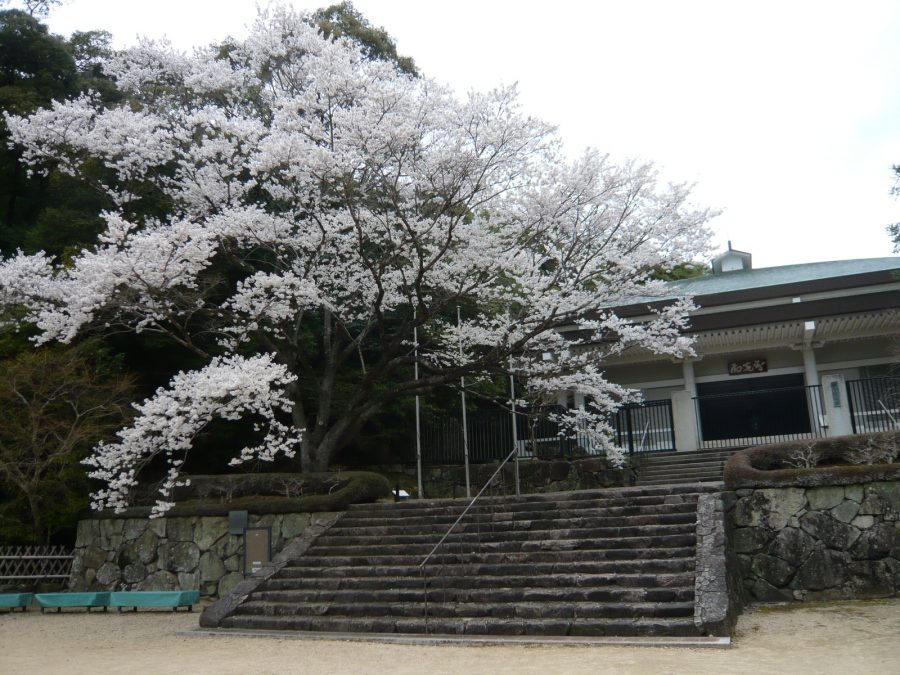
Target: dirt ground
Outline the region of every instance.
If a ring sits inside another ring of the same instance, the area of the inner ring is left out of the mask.
[[[869,675],[900,674],[900,599],[883,601],[836,603],[750,610],[741,617],[732,649],[639,648],[606,646],[422,646],[293,639],[178,635],[197,626],[198,613],[149,611],[134,614],[69,612],[41,615],[39,611],[0,615],[0,673],[176,673],[183,675],[198,673],[329,673],[429,674],[438,673],[494,674],[621,673],[749,673],[767,675],[774,673],[865,673]]]

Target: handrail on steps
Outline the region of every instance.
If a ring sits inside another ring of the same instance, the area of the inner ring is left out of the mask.
[[[478,493],[471,500],[460,515],[439,541],[422,561],[418,567],[422,570],[429,560],[440,547],[466,514],[493,481],[503,468],[518,452],[518,448],[514,448],[500,464],[496,470],[486,482]]]

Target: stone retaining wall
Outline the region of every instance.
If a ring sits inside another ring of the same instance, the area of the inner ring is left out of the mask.
[[[720,493],[700,494],[697,505],[696,543],[694,610],[694,623],[700,635],[726,636],[731,634],[743,605],[740,577],[735,572],[735,562],[728,546],[724,501]]]
[[[892,596],[900,594],[900,480],[840,486],[767,488],[761,489],[747,488],[725,493],[731,544],[736,554],[739,572],[750,598],[757,601],[818,600]]]
[[[199,589],[204,597],[218,597],[228,594],[243,578],[243,536],[228,534],[228,517],[194,517],[148,519],[92,519],[79,522],[69,590],[160,590]],[[273,555],[311,526],[335,516],[327,512],[249,516],[249,527],[271,527]]]

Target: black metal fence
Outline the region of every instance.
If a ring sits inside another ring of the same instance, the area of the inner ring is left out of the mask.
[[[624,406],[620,409],[614,419],[613,425],[617,433],[616,444],[632,452],[675,451],[674,423],[671,399],[662,399]]]
[[[694,400],[699,433],[702,447],[711,448],[743,447],[748,445],[825,437],[826,427],[821,387],[817,385],[697,396]]]
[[[21,546],[17,547],[0,547],[0,582],[7,582],[24,581],[33,583],[45,580],[67,580],[70,574],[73,557],[70,550],[62,546]]]
[[[603,454],[603,450],[586,432],[565,429],[552,418],[553,413],[561,412],[562,408],[544,408],[533,413],[518,412],[516,416],[516,434],[521,458],[556,459],[570,459]],[[674,436],[671,400],[659,400],[626,406],[619,410],[612,421],[616,444],[633,452],[674,450]],[[474,463],[494,462],[503,458],[513,449],[512,419],[509,410],[470,411],[467,415],[469,462]],[[422,446],[423,462],[434,464],[460,464],[464,462],[464,441],[461,422],[457,417],[436,415],[422,421]]]
[[[846,382],[853,433],[870,433],[900,429],[900,378],[892,377],[883,377],[861,380],[852,380]]]

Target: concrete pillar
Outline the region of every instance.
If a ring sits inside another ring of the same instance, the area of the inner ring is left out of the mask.
[[[852,434],[852,424],[845,382],[843,375],[835,374],[822,376],[822,393],[824,401],[824,406],[828,422],[827,436],[839,436]]]
[[[816,360],[813,348],[811,345],[804,345],[801,350],[803,358],[806,384],[808,386],[815,386],[820,384]]]
[[[694,371],[693,360],[685,358],[682,363],[683,377],[685,390],[693,397],[697,396],[696,384]]]
[[[685,390],[672,392],[672,408],[674,427],[675,443],[677,451],[695,451],[699,449],[699,441],[694,396],[693,392]]]
[[[813,346],[813,342],[816,332],[816,321],[805,321],[804,325],[803,344],[799,345],[802,353],[806,384],[808,386],[816,386],[820,384],[818,372]]]

